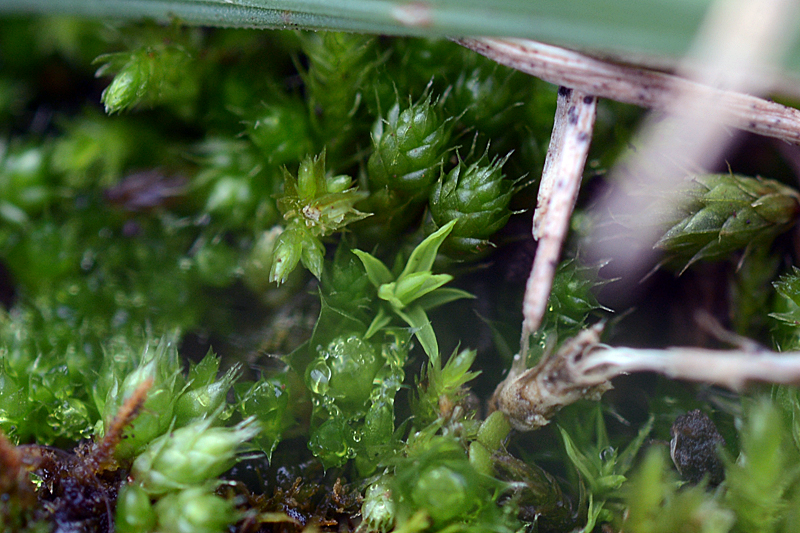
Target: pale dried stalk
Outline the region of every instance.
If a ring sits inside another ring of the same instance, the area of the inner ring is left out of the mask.
[[[719,89],[678,76],[657,71],[617,64],[559,47],[525,39],[475,38],[459,38],[456,42],[502,64],[560,86],[566,86],[592,95],[635,105],[697,118],[697,109],[693,106],[684,109],[673,105],[678,94],[692,94],[704,100],[712,100],[728,112],[721,119],[723,124],[800,145],[800,111],[774,102],[739,92]]]
[[[523,305],[522,348],[520,354],[527,354],[530,335],[539,328],[545,312],[562,246],[568,230],[569,222],[578,194],[592,136],[596,113],[596,97],[563,87],[559,89],[555,120],[538,193],[537,205],[533,219],[533,238],[539,241],[531,273],[527,281]]]
[[[682,158],[690,165],[706,166],[715,160],[725,145],[723,124],[800,144],[800,112],[738,92],[768,89],[768,81],[752,77],[749,72],[762,72],[773,63],[789,35],[797,8],[793,0],[717,0],[688,64],[697,67],[695,80],[607,63],[558,48],[528,41],[493,39],[463,39],[458,42],[493,59],[546,80],[597,95],[665,110],[670,115],[683,118],[647,124],[644,143],[622,174],[657,189],[675,188],[682,169],[664,169],[658,160],[674,161]],[[784,354],[747,350],[720,352],[689,348],[658,350],[602,347],[599,342],[602,325],[592,327],[564,344],[554,356],[545,356],[533,369],[524,370],[528,334],[538,315],[531,309],[524,309],[522,353],[516,358],[508,377],[497,387],[491,403],[507,414],[513,427],[526,431],[546,425],[557,410],[582,398],[597,400],[610,386],[609,380],[617,375],[637,371],[655,371],[674,378],[711,383],[739,390],[752,381],[800,385],[800,353]],[[630,242],[617,242],[617,249],[610,250],[602,235],[595,235],[588,245],[607,247],[596,255],[621,260],[630,272],[643,258],[630,252]],[[618,205],[629,200],[620,194],[603,207],[612,217],[629,214],[636,228],[648,215],[641,205]],[[533,233],[547,235],[548,212],[544,212]],[[535,282],[533,272],[526,289],[526,304],[532,308],[527,291]],[[536,256],[552,257],[552,250],[544,256],[541,242]],[[652,237],[641,232],[642,242]]]
[[[775,353],[770,351],[732,350],[726,351],[687,347],[677,347],[663,350],[600,346],[579,361],[576,361],[572,370],[577,381],[586,384],[605,382],[618,375],[636,372],[656,372],[675,379],[718,385],[740,393],[750,384],[758,382],[795,386],[800,384],[800,352]]]
[[[505,413],[513,427],[521,431],[529,431],[545,426],[558,410],[581,399],[599,400],[603,393],[612,388],[607,379],[588,380],[574,371],[575,363],[587,353],[598,346],[603,326],[600,324],[581,332],[574,338],[565,342],[555,355],[545,354],[536,366],[527,370],[517,368],[516,361],[505,380],[498,385],[490,402],[491,407]]]
[[[512,372],[498,387],[493,396],[493,405],[508,415],[510,423],[518,430],[526,431],[545,426],[558,410],[580,399],[599,400],[603,393],[612,388],[610,380],[620,375],[636,372],[656,372],[674,379],[718,385],[739,392],[745,389],[749,384],[761,382],[795,386],[800,384],[800,352],[777,353],[761,349],[745,348],[726,351],[687,347],[671,348],[665,350],[612,347],[600,344],[601,323],[580,333],[565,343],[555,355],[545,355],[535,367],[523,372]]]

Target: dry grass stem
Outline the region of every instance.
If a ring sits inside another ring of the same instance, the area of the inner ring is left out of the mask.
[[[530,335],[540,326],[548,301],[555,272],[569,225],[569,221],[577,198],[592,136],[596,113],[596,97],[563,87],[559,91],[554,126],[540,184],[536,208],[533,219],[533,237],[539,241],[532,269],[527,282],[523,303],[522,354],[526,354]]]

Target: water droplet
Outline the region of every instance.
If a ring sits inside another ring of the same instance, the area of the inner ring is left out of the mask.
[[[307,384],[310,390],[315,393],[320,395],[324,395],[328,392],[331,375],[331,370],[327,365],[324,360],[317,359],[309,365],[307,372]]]
[[[600,459],[605,462],[613,459],[614,455],[615,455],[615,451],[613,447],[607,447],[600,451]]]

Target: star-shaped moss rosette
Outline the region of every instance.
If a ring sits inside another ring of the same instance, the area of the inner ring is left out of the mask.
[[[321,277],[324,248],[320,239],[330,235],[351,223],[366,218],[369,214],[356,210],[353,205],[367,197],[368,193],[359,191],[353,185],[353,179],[346,175],[328,175],[325,170],[325,151],[318,156],[305,158],[301,163],[296,178],[284,169],[284,194],[276,201],[286,223],[285,229],[278,239],[274,249],[270,280],[282,284],[300,260],[317,278]]]
[[[448,274],[432,274],[431,268],[442,243],[454,228],[457,221],[453,220],[426,238],[414,249],[402,271],[398,274],[391,271],[379,260],[370,254],[359,250],[353,250],[364,265],[369,280],[378,290],[378,297],[383,301],[367,331],[364,338],[369,338],[392,321],[393,314],[398,316],[411,327],[425,352],[433,360],[438,360],[439,356],[438,344],[426,311],[452,301],[463,298],[474,298],[471,294],[459,289],[442,287],[454,278]]]

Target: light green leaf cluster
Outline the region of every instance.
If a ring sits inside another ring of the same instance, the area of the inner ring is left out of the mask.
[[[233,427],[215,427],[213,415],[155,438],[134,461],[130,473],[131,480],[120,489],[116,513],[117,530],[123,532],[215,533],[223,531],[240,516],[232,502],[213,493],[217,477],[233,465],[244,443],[258,434],[261,428],[252,417]]]
[[[651,432],[653,425],[652,417],[640,429],[636,437],[621,451],[611,445],[600,405],[591,408],[589,419],[580,441],[576,442],[564,427],[559,427],[566,454],[578,474],[580,483],[585,486],[589,493],[590,501],[587,523],[583,530],[588,533],[593,530],[598,521],[611,521],[614,515],[611,510],[619,510],[621,494],[620,489],[627,480],[627,475],[639,450]],[[592,433],[595,441],[590,443],[588,438]],[[593,428],[587,432],[588,427]]]
[[[166,337],[157,342],[146,342],[138,359],[131,347],[121,344],[109,348],[113,353],[106,359],[107,367],[103,369],[102,378],[95,383],[93,395],[102,415],[104,432],[108,430],[115,416],[127,399],[146,381],[151,382],[142,412],[126,431],[125,437],[116,449],[116,456],[121,459],[133,458],[139,453],[154,439],[162,435],[172,427],[182,427],[193,422],[215,416],[226,404],[226,397],[233,383],[239,376],[239,366],[234,366],[217,380],[220,359],[210,351],[198,364],[190,366],[188,377],[184,377],[174,338]]]
[[[354,208],[355,203],[366,198],[369,194],[356,190],[351,177],[343,175],[332,176],[325,173],[325,151],[318,156],[306,158],[301,162],[297,178],[284,169],[285,182],[283,195],[278,199],[278,206],[287,225],[275,244],[269,280],[282,284],[300,261],[319,279],[322,274],[324,248],[320,239],[342,229],[349,224],[370,216]]]
[[[408,334],[387,329],[382,332],[383,343],[364,338],[362,334],[352,333],[338,336],[324,346],[318,346],[316,355],[307,366],[305,372],[305,383],[312,395],[313,404],[312,427],[308,447],[320,459],[325,467],[339,466],[354,458],[360,471],[367,475],[374,471],[378,461],[392,454],[399,443],[395,430],[395,396],[402,386],[405,375],[403,368],[408,356]]]
[[[516,525],[514,500],[507,500],[501,508],[497,500],[511,487],[496,479],[496,467],[510,457],[503,445],[511,430],[505,415],[496,411],[480,423],[473,419],[474,413],[464,405],[456,406],[464,394],[463,385],[478,374],[468,371],[475,358],[475,351],[466,350],[451,357],[444,369],[438,368],[438,378],[429,376],[427,385],[414,405],[414,425],[405,445],[383,459],[384,471],[367,489],[362,507],[365,523],[358,531],[447,532],[512,531]],[[445,411],[431,417],[427,411],[433,411],[433,403]],[[433,374],[429,360],[429,374]]]
[[[665,455],[662,449],[651,448],[624,489],[628,506],[627,516],[624,522],[624,529],[633,533],[671,533],[677,531],[704,533],[725,533],[732,530],[735,520],[734,512],[724,507],[703,485],[679,489],[673,474],[667,470]]]
[[[212,480],[233,466],[236,456],[242,444],[258,434],[260,429],[255,419],[248,419],[234,427],[213,427],[213,416],[167,433],[150,442],[144,452],[138,455],[134,461],[131,472],[132,476],[149,495],[158,496]]]
[[[492,476],[484,474],[473,465],[461,444],[452,437],[440,435],[420,436],[416,443],[410,440],[404,456],[392,461],[394,473],[389,479],[395,508],[395,531],[410,532],[431,531],[441,533],[476,533],[480,532],[511,533],[517,531],[519,524],[513,514],[513,504],[507,501],[505,506],[498,506],[497,501],[508,487]]]
[[[452,280],[452,276],[447,274],[434,275],[431,270],[439,248],[457,222],[451,221],[422,241],[412,252],[401,272],[394,274],[379,260],[368,253],[358,250],[353,251],[363,263],[370,281],[378,290],[378,297],[388,304],[380,307],[366,333],[367,339],[390,323],[393,314],[399,317],[412,328],[414,334],[430,359],[439,360],[438,342],[426,313],[430,309],[458,299],[472,297],[467,293],[458,289],[441,287]]]
[[[101,99],[107,113],[117,113],[140,105],[152,106],[167,102],[178,103],[191,102],[195,99],[200,88],[198,79],[193,75],[197,70],[192,62],[192,55],[180,44],[160,44],[153,46],[146,46],[133,51],[102,55],[96,59],[95,63],[103,63],[95,75],[104,76],[114,73],[114,79],[103,92]]]
[[[427,371],[422,374],[418,397],[414,403],[415,423],[416,427],[422,427],[435,421],[439,418],[449,418],[453,413],[453,409],[461,403],[466,393],[465,385],[478,376],[480,372],[470,371],[478,352],[469,349],[451,353],[452,354],[442,368],[440,359],[430,357],[426,366]]]
[[[149,532],[170,533],[222,533],[239,517],[239,513],[235,510],[232,502],[214,494],[209,487],[192,487],[168,494],[159,500],[153,505],[148,494],[139,485],[129,484],[122,487],[118,496],[116,530],[121,533],[145,533]]]

